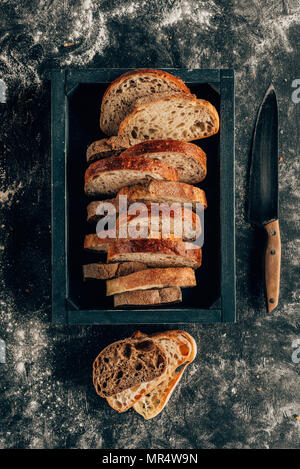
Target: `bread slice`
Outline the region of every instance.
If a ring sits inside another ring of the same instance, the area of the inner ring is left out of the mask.
[[[167,287],[169,288],[164,288],[149,290],[138,290],[116,294],[114,296],[114,307],[137,306],[153,306],[163,304],[178,303],[182,301],[182,295],[180,287]]]
[[[84,249],[89,251],[96,252],[107,252],[110,245],[112,245],[116,240],[116,238],[111,238],[107,237],[103,238],[99,238],[97,234],[95,233],[91,233],[93,234],[89,234],[85,235],[84,242]]]
[[[168,360],[164,348],[160,346],[158,342],[148,338],[141,337],[139,338],[126,339],[114,343],[108,346],[98,355],[93,364],[93,382],[97,393],[103,397],[107,397],[143,383],[150,381],[163,375],[168,365]]]
[[[117,147],[113,148],[111,144],[108,143],[108,139],[107,138],[103,138],[103,139],[98,140],[89,145],[88,149],[87,147],[86,158],[88,163],[104,158],[112,156],[116,156],[120,155],[123,150],[125,150],[125,148],[121,147]]]
[[[164,139],[162,140],[149,140],[130,147],[121,153],[121,149],[118,153],[125,157],[141,156],[145,158],[159,159],[176,168],[178,175],[179,181],[191,184],[198,183],[204,179],[206,175],[206,153],[199,147],[192,143],[181,141]],[[113,150],[109,145],[101,140],[92,144],[89,148],[87,157],[89,161],[99,159],[106,154],[103,148],[107,148],[107,157],[111,154],[117,154],[118,150]]]
[[[109,247],[120,240],[122,238],[118,238],[118,234],[115,235],[115,232],[107,230],[102,233],[106,236],[101,238],[95,233],[85,235],[84,242],[84,249],[88,251],[95,252],[101,252],[103,253],[108,252]],[[149,239],[153,241],[161,240],[164,234],[160,232],[155,232],[149,231],[149,236],[145,239]],[[180,239],[175,237],[171,234],[167,238],[165,237],[162,239],[176,241],[180,241]],[[127,242],[133,238],[127,237],[122,240]],[[142,236],[140,240],[144,240],[146,237]],[[141,262],[138,259],[137,262]],[[133,239],[135,241],[136,238]]]
[[[161,412],[168,402],[170,398],[176,387],[181,379],[184,372],[189,363],[193,361],[196,355],[197,351],[197,347],[195,342],[193,338],[189,336],[192,346],[192,350],[187,362],[181,369],[177,369],[169,376],[156,387],[146,395],[136,402],[133,407],[135,411],[143,416],[147,420],[155,417]]]
[[[142,237],[149,237],[150,233],[161,232],[161,239],[168,239],[172,235],[178,239],[182,239],[186,241],[194,241],[201,235],[201,224],[199,216],[191,210],[180,206],[175,206],[172,208],[167,204],[162,204],[157,205],[141,205],[135,208],[133,215],[128,215],[128,212],[121,215],[117,218],[116,225],[117,229],[121,229],[127,225],[127,232],[131,238]]]
[[[184,331],[176,330],[154,334],[148,337],[164,349],[167,359],[167,366],[162,374],[158,377],[146,383],[143,383],[111,396],[107,398],[109,405],[119,412],[123,412],[127,410],[142,398],[142,397],[150,392],[169,376],[180,366],[189,361],[196,347],[195,342],[189,334]],[[133,337],[141,337],[148,338],[144,334],[138,333]]]
[[[176,370],[156,387],[150,392],[146,395],[142,396],[141,399],[136,402],[133,407],[135,411],[141,415],[147,420],[153,418],[161,412],[168,402],[170,398],[181,378],[188,364],[185,364],[181,370]]]
[[[137,290],[146,290],[151,289],[177,286],[180,287],[191,287],[196,286],[196,279],[194,270],[190,268],[154,268],[152,269],[148,269],[137,272],[121,277],[109,280],[106,281],[106,295],[109,296],[125,292]]]
[[[84,281],[88,279],[106,280],[131,274],[131,273],[141,271],[148,267],[146,265],[140,262],[125,262],[123,263],[113,263],[109,264],[103,263],[94,263],[83,265],[83,277]]]
[[[196,269],[201,266],[202,256],[202,249],[186,242],[177,240],[151,239],[137,239],[133,240],[119,240],[108,247],[107,262],[140,261],[152,267],[189,267]]]
[[[214,106],[207,101],[201,99],[197,99],[196,96],[183,93],[177,93],[172,95],[155,95],[148,98],[141,98],[136,101],[136,105],[133,111],[121,122],[115,143],[119,146],[129,147],[146,140],[168,139],[188,141],[192,141],[211,136],[217,133],[219,129],[219,116]]]
[[[207,202],[205,192],[197,187],[183,183],[166,181],[152,181],[142,184],[137,184],[133,186],[127,186],[119,190],[116,198],[112,199],[93,201],[87,206],[87,221],[91,223],[95,223],[102,217],[96,213],[100,210],[101,204],[107,202],[112,203],[115,208],[117,215],[119,212],[119,201],[118,197],[121,195],[126,195],[127,199],[127,205],[136,202],[141,202],[147,205],[152,203],[183,204],[191,204],[194,211],[196,210],[196,204],[202,204],[206,210],[207,206]]]
[[[108,135],[117,135],[118,130],[121,122],[133,109],[137,98],[163,92],[171,92],[175,94],[179,92],[191,93],[182,80],[164,71],[149,69],[138,69],[132,70],[122,75],[111,83],[104,94],[101,105],[100,126],[104,133]]]
[[[206,166],[206,153],[199,147],[192,143],[176,140],[162,139],[164,140],[149,140],[130,147],[121,154],[128,157],[137,156],[159,159],[175,167],[178,173],[179,181],[191,184],[198,183],[204,179],[207,171]]]
[[[85,175],[85,191],[86,195],[91,196],[107,194],[115,194],[123,187],[153,179],[161,180],[178,181],[178,177],[176,169],[159,160],[152,160],[139,157],[134,157],[128,158],[120,156],[116,157],[111,157],[100,160],[93,163],[87,168]]]
[[[204,191],[194,186],[185,183],[166,181],[150,181],[143,184],[135,184],[137,185],[123,187],[117,194],[117,198],[122,195],[126,195],[129,202],[142,202],[147,203],[151,202],[166,203],[180,203],[184,204],[191,203],[193,210],[196,210],[196,203],[201,204],[207,209],[207,203],[205,193]]]
[[[109,199],[98,201],[93,201],[88,204],[87,209],[87,222],[92,223],[96,223],[101,217],[102,219],[102,215],[99,215],[101,209],[101,205],[104,204],[108,203],[112,204],[115,209],[117,214],[119,211],[119,201],[115,198],[113,199]]]

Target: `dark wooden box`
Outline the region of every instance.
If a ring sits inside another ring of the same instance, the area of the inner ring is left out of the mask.
[[[105,282],[82,282],[82,264],[88,261],[88,256],[82,249],[86,225],[86,207],[88,200],[83,191],[86,165],[86,148],[93,141],[102,137],[99,127],[99,119],[101,98],[108,84],[127,70],[123,69],[88,69],[84,70],[52,70],[52,323],[57,324],[98,324],[193,323],[236,322],[235,291],[235,259],[234,140],[234,70],[197,70],[165,69],[169,72],[181,78],[199,98],[207,99],[218,109],[220,116],[220,132],[214,136],[197,142],[207,154],[208,171],[206,179],[198,185],[207,192],[208,207],[205,213],[205,233],[203,251],[203,265],[196,271],[198,287],[183,290],[183,304],[173,306],[129,309],[113,309],[112,298],[105,296]]]

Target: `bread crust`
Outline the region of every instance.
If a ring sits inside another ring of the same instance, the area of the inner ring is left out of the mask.
[[[107,292],[107,296],[113,295],[127,291],[153,289],[153,288],[172,287],[192,287],[196,285],[195,271],[191,268],[150,268],[121,277],[106,281]]]
[[[87,169],[85,175],[85,184],[87,184],[100,174],[110,171],[127,170],[141,171],[143,172],[148,171],[161,176],[165,179],[172,181],[178,181],[178,177],[176,169],[159,160],[144,159],[140,157],[129,157],[129,158],[120,156],[114,157],[114,156],[92,163]]]
[[[107,262],[114,262],[114,257],[121,254],[138,253],[153,253],[171,255],[184,257],[194,262],[195,268],[201,267],[202,257],[202,249],[194,246],[187,242],[175,240],[151,239],[136,239],[134,240],[119,240],[112,244],[108,249]],[[189,249],[188,245],[193,246]]]
[[[177,303],[182,301],[182,295],[180,287],[167,287],[167,288],[143,290],[138,290],[116,294],[114,296],[114,307],[136,306],[158,305],[166,303]]]
[[[91,279],[105,280],[128,275],[134,272],[140,271],[146,269],[147,267],[146,265],[140,262],[135,262],[113,263],[109,264],[98,262],[100,263],[94,263],[83,265],[83,276],[84,280]]]
[[[190,94],[191,92],[184,82],[184,81],[177,77],[169,73],[169,72],[156,69],[148,68],[140,68],[138,69],[130,70],[126,72],[114,80],[108,87],[103,96],[103,100],[112,88],[120,83],[126,79],[135,76],[139,76],[147,74],[157,77],[165,78],[172,82],[180,88],[184,92]]]
[[[158,139],[154,140],[148,140],[137,144],[124,150],[122,153],[123,156],[141,156],[144,154],[151,153],[176,152],[184,154],[185,156],[194,158],[200,161],[203,165],[206,164],[206,155],[204,151],[197,145],[192,143],[179,140],[165,139]]]
[[[205,209],[207,206],[207,202],[205,192],[197,187],[185,183],[168,181],[152,181],[142,184],[137,184],[133,186],[127,186],[119,190],[116,199],[121,195],[126,195],[129,200],[141,200],[146,199],[149,195],[154,198],[169,197],[174,198],[174,203],[178,199],[183,200],[179,203],[192,203],[194,206],[197,202],[203,204]],[[150,202],[155,200],[148,199]],[[165,203],[170,203],[169,201]]]

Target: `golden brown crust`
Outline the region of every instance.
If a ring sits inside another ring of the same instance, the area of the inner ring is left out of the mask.
[[[105,99],[112,88],[119,84],[123,81],[130,77],[148,74],[154,77],[159,77],[168,80],[173,83],[184,92],[189,94],[191,93],[189,89],[181,79],[165,71],[158,70],[149,68],[142,68],[140,69],[130,70],[114,80],[108,87],[105,92],[102,99],[101,112],[102,114],[103,110],[103,104]]]
[[[113,231],[105,230],[107,237],[103,238],[99,238],[97,234],[94,233],[85,235],[84,242],[84,249],[95,252],[107,252],[109,247],[111,245],[119,240],[117,234]],[[162,233],[158,232],[151,232],[150,230],[149,237],[154,241],[159,239],[162,237]],[[180,239],[173,236],[175,235],[170,234],[167,240],[180,241]],[[130,241],[131,239],[129,236],[126,240]]]
[[[192,143],[178,140],[166,139],[160,140],[147,140],[131,147],[122,152],[122,155],[127,157],[138,156],[147,156],[153,154],[155,159],[155,154],[160,154],[169,153],[178,154],[182,157],[186,158],[186,161],[193,160],[202,170],[201,178],[198,178],[196,182],[198,182],[206,177],[207,172],[206,161],[207,160],[205,152],[198,146]],[[179,179],[183,178],[180,169],[177,168]],[[193,179],[191,178],[185,182]],[[182,165],[181,161],[179,166]]]
[[[207,202],[205,192],[197,187],[185,183],[166,181],[152,181],[145,183],[132,186],[127,186],[119,190],[116,199],[121,195],[126,195],[129,200],[142,200],[149,195],[153,200],[156,196],[160,199],[162,196],[169,197],[183,201],[182,203],[202,203],[206,209],[207,207]]]
[[[191,268],[186,267],[184,268],[151,268],[132,273],[126,276],[115,278],[116,279],[107,280],[106,284],[107,288],[107,296],[109,296],[127,291],[146,289],[146,287],[152,288],[171,287],[175,286],[182,287],[192,287],[196,285],[195,271]]]
[[[85,185],[100,174],[108,171],[129,170],[139,171],[144,172],[148,171],[161,176],[165,179],[172,181],[178,181],[178,177],[176,169],[159,160],[144,159],[140,157],[135,157],[127,158],[122,156],[114,157],[114,156],[92,163],[87,169],[85,175]]]
[[[206,154],[200,147],[195,144],[183,141],[170,139],[159,139],[155,140],[148,140],[137,144],[133,146],[128,148],[122,152],[122,156],[141,156],[148,153],[153,153],[176,152],[185,154],[187,157],[191,157],[199,160],[202,164],[206,164]]]
[[[185,257],[191,260],[195,263],[196,268],[201,267],[202,257],[202,252],[201,248],[193,246],[193,245],[187,242],[175,240],[153,239],[136,239],[134,240],[118,240],[108,248],[107,262],[110,262],[114,260],[114,256],[122,254],[135,253],[155,253]]]

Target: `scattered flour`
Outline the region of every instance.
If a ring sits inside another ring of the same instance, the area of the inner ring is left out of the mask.
[[[183,0],[184,1],[176,2],[176,5],[172,9],[163,11],[161,20],[159,21],[160,25],[164,27],[168,26],[175,26],[178,22],[185,21],[188,17],[188,21],[196,25],[205,29],[212,28],[211,22],[211,18],[220,13],[220,8],[216,4],[216,3],[210,0],[208,1],[201,1],[194,4],[191,2]]]
[[[2,205],[6,204],[9,206],[10,206],[14,198],[18,192],[23,186],[23,185],[20,181],[17,185],[17,183],[14,184],[5,191],[0,191],[0,202]]]

